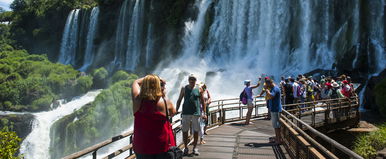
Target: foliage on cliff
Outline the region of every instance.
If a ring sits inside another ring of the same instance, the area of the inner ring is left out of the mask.
[[[20,147],[19,145],[21,141],[21,138],[18,137],[15,132],[9,131],[6,129],[2,129],[0,132],[0,158],[5,159],[18,159],[22,157],[18,156],[15,155]]]
[[[90,8],[98,4],[93,0],[46,0],[14,0],[10,7],[13,10],[11,27],[13,38],[17,41],[19,45],[26,49],[31,53],[38,54],[45,53],[43,54],[53,53],[59,50],[59,47],[63,29],[66,21],[67,16],[70,11],[75,8]]]
[[[137,77],[136,75],[119,72],[113,76],[115,81],[118,81],[105,90],[104,90],[96,97],[95,101],[88,105],[83,107],[72,114],[65,117],[56,122],[51,129],[51,158],[59,158],[70,154],[107,139],[120,133],[131,125],[133,120],[131,95],[131,84]]]
[[[367,159],[374,158],[376,157],[377,151],[381,150],[384,148],[386,148],[386,125],[384,125],[379,127],[379,130],[361,136],[357,138],[354,147],[354,151],[360,155]]]

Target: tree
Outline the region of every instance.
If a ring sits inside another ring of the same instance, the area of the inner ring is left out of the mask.
[[[15,156],[16,153],[20,147],[21,138],[18,137],[15,132],[9,131],[4,128],[0,131],[0,158],[5,159],[17,159],[21,158],[19,156]]]

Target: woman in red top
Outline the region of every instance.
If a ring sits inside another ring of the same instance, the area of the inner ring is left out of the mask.
[[[161,85],[165,83],[157,76],[155,75],[147,75],[146,77],[138,79],[133,82],[132,89],[133,110],[134,116],[134,133],[133,148],[136,155],[137,159],[152,159],[165,158],[166,153],[171,146],[175,146],[175,142],[170,123],[166,116],[166,111],[168,111],[171,117],[176,113],[176,111],[172,104],[170,100],[164,98],[163,89]],[[167,108],[165,111],[165,102],[166,101]]]

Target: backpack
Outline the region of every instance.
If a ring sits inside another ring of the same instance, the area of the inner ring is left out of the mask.
[[[293,96],[293,88],[291,84],[288,83],[284,85],[285,89],[285,95],[289,97]]]
[[[244,91],[246,90],[243,90],[240,95],[240,100],[242,104],[246,105],[248,101],[246,92]]]
[[[303,92],[302,92],[299,84],[297,87],[297,96],[300,98],[303,94]]]

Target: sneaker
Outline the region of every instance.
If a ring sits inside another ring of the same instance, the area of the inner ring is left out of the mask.
[[[199,153],[197,148],[194,148],[193,150],[193,154],[197,156],[199,156],[201,154]]]
[[[189,154],[189,150],[190,149],[186,148],[184,150],[183,156],[188,156]]]

